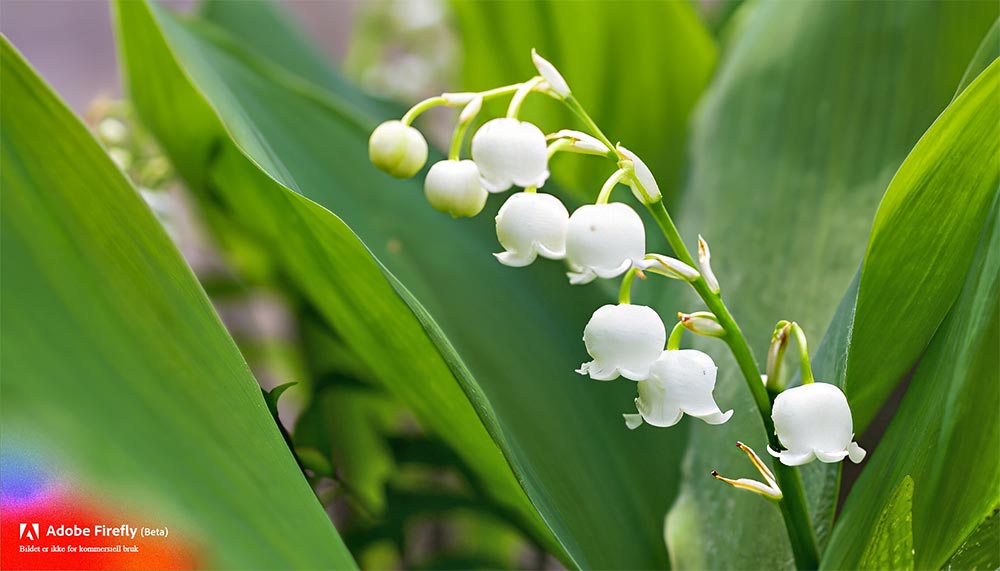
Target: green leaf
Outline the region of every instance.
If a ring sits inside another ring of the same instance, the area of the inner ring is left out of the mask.
[[[297,382],[289,382],[274,387],[274,388],[269,391],[261,389],[268,409],[272,416],[277,420],[279,415],[278,408],[278,402],[282,394],[292,387],[298,384]]]
[[[901,378],[911,369],[957,297],[1000,181],[996,158],[1000,152],[1000,111],[995,103],[1000,93],[1000,63],[995,62],[970,86],[926,133],[894,177],[878,210],[863,264],[846,372],[845,389],[851,403],[857,433],[862,433]]]
[[[243,46],[291,73],[337,95],[343,103],[369,116],[382,117],[393,113],[402,114],[397,105],[375,99],[363,93],[333,69],[321,53],[309,40],[306,32],[283,7],[269,0],[255,0],[251,2],[234,2],[230,0],[200,0],[199,5],[199,15],[205,20],[214,24],[242,41]]]
[[[913,539],[916,569],[940,569],[995,510],[1000,500],[1000,421],[996,413],[996,403],[1000,398],[1000,373],[996,349],[1000,342],[1000,193],[988,207],[990,220],[979,236],[978,248],[957,301],[933,339],[915,371],[905,395],[882,440],[870,453],[866,466],[847,499],[822,564],[825,569],[845,569],[857,566],[881,508],[891,502],[891,484],[908,473],[914,481],[913,512]],[[1000,77],[996,64],[975,82],[940,120],[945,121],[949,115],[984,115],[996,125],[997,117],[995,88]],[[970,104],[979,100],[979,109]]]
[[[636,153],[649,165],[666,197],[677,196],[684,164],[689,116],[710,77],[716,61],[716,48],[709,32],[701,24],[692,5],[686,2],[484,2],[461,0],[453,3],[463,44],[463,89],[483,89],[523,81],[537,74],[528,55],[533,47],[554,64],[569,82],[572,91],[599,124],[611,130],[608,135]],[[588,157],[566,156],[553,163],[554,177],[578,198],[595,198],[601,184],[613,171],[607,162]],[[577,123],[563,106],[538,104],[529,99],[525,116],[545,127],[566,128]]]
[[[905,475],[884,507],[872,532],[867,546],[858,565],[858,569],[878,571],[893,570],[914,570],[914,558],[912,524],[913,479]]]
[[[3,379],[3,452],[5,461],[21,447],[35,457],[49,457],[66,484],[105,499],[112,510],[137,509],[171,527],[176,536],[196,537],[204,566],[235,568],[354,568],[355,564],[299,471],[267,409],[258,386],[187,265],[138,194],[78,120],[4,39],[0,48],[3,206],[0,213],[4,270],[0,282],[4,306],[0,327],[4,352],[0,373]]]
[[[570,288],[558,264],[541,264],[519,271],[501,266],[489,255],[497,249],[491,212],[471,221],[455,221],[430,209],[421,195],[419,181],[391,181],[369,165],[365,145],[373,119],[346,114],[337,101],[250,55],[215,28],[198,21],[183,22],[157,7],[135,2],[117,3],[120,37],[133,98],[141,115],[196,188],[208,192],[271,247],[290,279],[369,368],[378,381],[414,411],[424,426],[441,437],[475,470],[494,499],[522,517],[522,523],[571,565],[601,568],[659,568],[668,565],[661,532],[662,517],[675,495],[684,430],[628,432],[620,417],[635,397],[631,383],[588,383],[572,372],[587,357],[579,335],[592,311],[605,301],[596,288]],[[181,132],[173,126],[190,121],[201,122]],[[552,545],[547,527],[563,547]]]
[[[729,49],[702,103],[693,127],[692,174],[688,199],[677,217],[690,244],[700,232],[712,247],[713,265],[724,295],[756,354],[763,359],[776,320],[796,319],[813,340],[818,340],[859,266],[879,199],[910,149],[949,101],[982,35],[997,16],[997,6],[977,2],[863,3],[762,1],[744,6],[731,24]],[[687,458],[682,496],[671,512],[667,526],[668,544],[678,568],[739,568],[751,561],[756,568],[787,568],[793,564],[780,513],[758,497],[736,492],[707,477],[712,468],[731,478],[754,474],[744,458],[732,450],[733,441],[741,440],[761,451],[767,441],[750,394],[734,363],[718,343],[702,342],[721,366],[715,396],[723,408],[735,408],[735,416],[722,428],[695,425]],[[829,535],[838,484],[837,470],[815,463],[801,470],[821,550]],[[661,312],[697,309],[660,303]],[[725,515],[710,516],[719,505],[726,506]]]
[[[942,568],[943,570],[982,571],[994,571],[1000,567],[1000,549],[996,549],[1000,542],[1000,506],[997,506],[987,517],[964,541]]]

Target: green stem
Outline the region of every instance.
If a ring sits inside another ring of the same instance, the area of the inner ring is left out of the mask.
[[[638,268],[633,267],[626,272],[623,278],[619,294],[619,304],[631,304],[631,287],[635,277],[639,272]]]
[[[423,112],[434,107],[447,104],[447,100],[442,96],[434,96],[426,99],[418,103],[409,109],[404,115],[401,120],[402,124],[409,125]]]
[[[521,108],[526,98],[544,79],[540,76],[536,76],[518,87],[509,105],[507,113],[507,118],[517,118]]]
[[[668,339],[666,349],[669,350],[679,350],[683,334],[686,329],[683,322],[678,321],[673,328]]]
[[[800,356],[802,379],[802,385],[810,384],[815,381],[812,370],[805,333],[802,329],[796,322],[791,322],[791,331],[795,333]]]
[[[761,374],[751,350],[742,332],[718,293],[712,292],[703,276],[699,276],[691,284],[708,308],[714,314],[726,332],[723,338],[736,360],[756,404],[771,448],[778,451],[781,447],[776,435],[771,415],[771,402],[766,389],[761,380]],[[819,553],[799,471],[776,461],[775,473],[784,498],[778,502],[784,521],[798,569],[817,569],[819,564]],[[691,267],[697,267],[680,234],[661,200],[657,198],[656,202],[644,201],[645,205],[657,223],[677,258]],[[615,151],[614,146],[574,97],[570,96],[562,100],[592,131],[610,150]]]
[[[605,182],[600,191],[595,204],[601,205],[608,203],[612,191],[628,174],[626,170],[622,169],[618,169]]]

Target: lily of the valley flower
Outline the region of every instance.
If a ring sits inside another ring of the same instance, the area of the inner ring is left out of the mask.
[[[577,130],[563,129],[547,136],[547,140],[554,140],[565,139],[569,141],[569,146],[572,150],[577,152],[598,155],[606,155],[609,149],[599,140],[592,136]]]
[[[397,120],[383,122],[372,132],[369,142],[369,156],[372,163],[379,169],[396,178],[408,178],[413,176],[422,169],[428,157],[428,148],[425,138],[418,130]]]
[[[679,422],[685,413],[714,425],[725,423],[733,414],[732,410],[723,413],[715,401],[712,394],[716,383],[717,368],[713,360],[705,353],[695,350],[665,350],[650,367],[648,379],[638,382],[638,397],[635,401],[639,415],[624,414],[628,428],[635,428],[643,421],[654,426],[669,427]]]
[[[570,216],[567,233],[566,255],[571,271],[568,275],[572,284],[588,283],[597,277],[610,278],[620,275],[633,266],[642,266],[645,253],[645,232],[641,218],[630,206],[622,203],[586,205],[579,208]]]
[[[425,195],[431,206],[440,211],[450,214],[454,217],[472,217],[481,212],[485,205],[488,194],[482,187],[480,181],[480,173],[476,163],[470,160],[442,160],[432,166],[425,180]]]
[[[501,245],[505,248],[504,252],[494,254],[500,262],[508,266],[519,267],[531,264],[538,255],[551,259],[560,259],[564,257],[566,248],[566,237],[569,215],[567,210],[560,200],[553,195],[529,192],[520,192],[510,196],[500,209],[496,218],[497,237]]]
[[[631,161],[633,166],[634,175],[642,189],[638,188],[635,181],[630,181],[629,185],[633,193],[637,199],[644,203],[654,203],[662,197],[661,193],[655,180],[650,170],[644,162],[636,155],[618,143],[617,149],[620,156]]]
[[[826,463],[838,462],[848,457],[855,463],[860,463],[867,453],[853,440],[853,423],[851,411],[846,397],[839,387],[831,384],[815,382],[783,391],[775,398],[772,414],[776,433],[781,444],[787,449],[779,452],[768,447],[769,453],[788,466],[802,465],[817,459]]]
[[[633,381],[641,381],[649,377],[651,364],[660,356],[666,341],[665,326],[657,313],[648,306],[626,304],[614,305],[608,304],[598,309],[585,327],[583,339],[590,355],[594,360],[584,364],[576,371],[595,380],[612,380],[622,376]]]
[[[532,49],[532,60],[537,70],[549,85],[554,93],[564,98],[570,95],[570,89],[566,81],[558,70],[547,60],[539,55],[535,49]]]
[[[490,120],[481,127],[472,138],[471,147],[472,158],[477,164],[481,174],[483,187],[488,191],[494,193],[503,192],[515,185],[523,187],[542,187],[548,177],[546,136],[538,127],[531,123],[508,117]]]

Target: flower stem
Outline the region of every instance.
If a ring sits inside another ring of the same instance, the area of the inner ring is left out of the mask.
[[[682,321],[678,321],[674,326],[667,340],[666,350],[679,350],[683,334],[686,328]]]
[[[606,204],[609,202],[610,196],[613,190],[628,174],[626,170],[622,169],[617,169],[606,181],[602,187],[595,203],[599,205]]]
[[[426,99],[418,103],[409,109],[404,115],[400,121],[406,125],[409,125],[423,112],[434,107],[447,104],[447,100],[442,96],[434,96]]]
[[[521,85],[514,94],[509,105],[507,113],[507,118],[517,118],[521,108],[526,98],[544,79],[540,76],[536,76]]]
[[[771,415],[771,402],[765,386],[761,381],[761,374],[748,343],[735,320],[724,303],[719,293],[713,292],[702,275],[690,283],[726,332],[724,340],[735,358],[756,404],[771,448],[778,451],[781,447],[776,435]],[[809,515],[800,473],[796,468],[775,462],[775,474],[784,496],[778,503],[784,521],[798,569],[817,569],[819,565],[819,554],[814,529]],[[677,258],[693,268],[696,264],[661,199],[643,202],[657,223]],[[563,101],[611,151],[615,152],[615,147],[574,97],[570,94]]]
[[[619,295],[619,304],[631,304],[631,287],[635,277],[639,272],[638,268],[633,267],[626,272],[621,283]]]

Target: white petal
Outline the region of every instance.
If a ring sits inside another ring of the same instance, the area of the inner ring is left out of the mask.
[[[576,370],[577,373],[583,375],[589,375],[592,380],[607,381],[616,379],[620,376],[618,368],[610,364],[600,364],[596,360],[581,364],[581,368]]]
[[[669,408],[677,408],[690,415],[701,419],[710,424],[720,424],[726,422],[734,414],[732,410],[723,413],[714,400],[712,393],[716,383],[717,368],[712,360],[707,354],[694,350],[675,350],[663,352],[650,368],[650,377],[659,380],[664,392],[664,396],[669,402],[663,405]]]
[[[625,413],[623,416],[627,427],[631,430],[638,428],[643,422],[642,416],[639,414],[634,414]]]
[[[456,217],[463,216],[471,217],[479,213],[484,207],[488,194],[481,186],[479,172],[476,164],[470,160],[443,160],[434,164],[428,172],[425,182],[425,195],[429,203],[436,209]]]
[[[650,378],[637,384],[639,397],[634,400],[638,411],[646,422],[656,427],[668,427],[677,424],[683,416],[683,412],[671,398],[663,382],[655,378]]]
[[[547,60],[539,55],[534,48],[532,50],[532,59],[535,66],[539,73],[550,86],[555,93],[562,97],[566,97],[571,93],[567,83],[559,71]]]
[[[590,283],[597,277],[595,273],[588,268],[580,268],[566,273],[568,274],[570,285],[584,285]]]
[[[595,380],[607,380],[609,374],[614,374],[609,378],[615,378],[621,374],[632,380],[641,380],[648,376],[650,366],[659,356],[666,341],[666,332],[662,321],[653,309],[640,305],[623,304],[619,305],[606,305],[596,310],[584,330],[584,341],[588,352],[595,360],[584,367]]]
[[[849,455],[847,450],[830,451],[830,452],[819,450],[813,450],[816,458],[825,463],[833,463],[842,461],[846,457]]]
[[[848,454],[851,461],[857,464],[864,460],[867,454],[868,453],[855,442],[851,442],[848,448]]]
[[[641,219],[631,207],[622,203],[612,203],[599,205],[586,205],[579,208],[570,216],[566,240],[566,256],[575,272],[580,273],[587,269],[602,277],[614,277],[627,270],[633,264],[640,263],[645,256],[645,231]]]
[[[780,442],[789,450],[802,451],[814,449],[828,451],[846,450],[853,436],[851,412],[845,396],[839,388],[832,384],[816,382],[785,390],[775,398],[772,414],[776,432]]]
[[[534,260],[537,252],[550,259],[561,259],[565,254],[565,244],[569,213],[559,199],[550,194],[520,192],[512,195],[500,209],[496,218],[497,235],[500,243],[508,252],[513,252],[510,257],[521,265],[526,265]],[[498,259],[508,265],[516,265],[507,262],[498,254]]]
[[[769,445],[768,448],[768,453],[777,458],[784,464],[788,466],[798,466],[806,464],[814,460],[815,456],[811,450],[809,451],[796,453],[787,450],[779,452],[774,451]]]
[[[619,144],[617,148],[620,154],[632,161],[636,177],[645,190],[649,197],[649,201],[654,202],[662,196],[657,183],[650,170],[644,162],[635,154]],[[632,189],[636,197],[641,202],[645,200],[637,189]]]
[[[533,186],[542,187],[549,176],[547,165],[547,147],[544,133],[535,125],[512,118],[498,118],[487,122],[476,132],[472,139],[471,149],[472,157],[479,166],[483,181],[483,187],[490,192],[502,192],[514,185],[525,187]]]
[[[494,256],[503,264],[510,267],[523,267],[532,264],[537,256],[532,248],[527,251],[517,251],[509,250],[498,253],[494,253]]]

